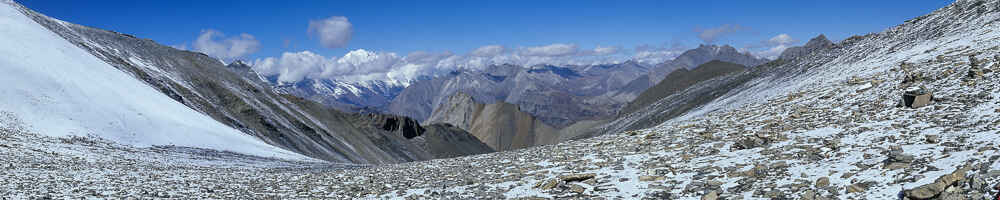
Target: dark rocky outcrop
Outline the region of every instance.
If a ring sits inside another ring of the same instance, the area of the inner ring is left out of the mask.
[[[402,136],[408,139],[423,135],[426,130],[420,126],[418,122],[410,118],[399,116],[390,115],[374,114],[366,114],[366,116],[370,118],[383,130],[393,132],[398,132]]]

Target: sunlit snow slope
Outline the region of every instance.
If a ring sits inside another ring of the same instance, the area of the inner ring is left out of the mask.
[[[36,23],[8,4],[0,3],[0,85],[0,111],[14,112],[37,132],[56,137],[92,135],[134,146],[171,145],[215,149],[253,155],[293,159],[308,159],[300,155],[271,146],[250,136],[226,126],[173,100],[80,49]]]

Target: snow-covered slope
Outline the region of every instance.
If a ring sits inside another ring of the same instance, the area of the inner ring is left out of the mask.
[[[138,146],[171,145],[215,149],[254,155],[294,159],[308,159],[303,156],[267,144],[251,136],[226,126],[173,100],[143,83],[129,76],[95,57],[41,26],[8,4],[2,2],[0,9],[0,43],[0,81],[3,85],[0,89],[0,110],[11,112],[18,116],[39,133],[57,137],[94,135],[121,143]]]

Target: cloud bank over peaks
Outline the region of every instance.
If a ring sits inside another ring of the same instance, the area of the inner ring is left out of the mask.
[[[558,43],[554,44],[542,46],[524,47],[519,50],[519,55],[523,56],[546,57],[555,57],[566,56],[576,54],[578,49],[577,45],[573,44],[564,44]]]
[[[644,46],[633,51],[628,51],[616,46],[597,46],[592,49],[582,49],[576,44],[555,43],[546,45],[511,48],[500,45],[488,45],[477,48],[465,54],[458,54],[450,52],[438,52],[416,51],[402,56],[396,53],[372,51],[361,49],[351,51],[340,57],[325,57],[309,51],[283,53],[280,57],[269,57],[255,60],[251,63],[256,71],[265,76],[277,76],[279,82],[290,83],[306,79],[331,79],[350,82],[361,82],[377,80],[406,84],[423,76],[435,76],[458,70],[478,71],[494,65],[511,64],[527,67],[540,64],[561,65],[588,65],[618,63],[633,60],[649,65],[657,64],[680,54],[684,49],[680,47],[666,47]]]
[[[368,51],[363,49],[359,49],[350,52],[339,58],[333,57],[327,58],[309,51],[283,53],[279,58],[270,57],[256,60],[252,62],[253,69],[264,76],[278,76],[278,81],[284,83],[296,82],[305,78],[324,79],[334,78],[351,81],[378,80],[389,80],[397,77],[390,76],[395,66],[402,63],[402,59],[394,53],[384,53]]]
[[[204,53],[207,55],[224,60],[230,60],[242,57],[255,52],[260,49],[260,42],[253,37],[252,35],[244,33],[228,38],[221,32],[210,29],[206,29],[201,31],[201,32],[197,39],[193,42],[191,50]],[[187,44],[173,45],[173,47],[178,49],[187,50]]]

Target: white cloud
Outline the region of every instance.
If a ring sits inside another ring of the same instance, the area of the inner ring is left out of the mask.
[[[666,61],[674,58],[678,56],[688,49],[685,46],[677,42],[675,42],[668,45],[661,46],[647,45],[640,45],[636,47],[632,55],[631,59],[643,64],[650,65],[654,65],[659,64]]]
[[[783,33],[772,37],[770,39],[760,42],[760,45],[752,45],[745,48],[754,53],[752,54],[763,58],[772,59],[776,59],[783,52],[788,48],[792,47],[794,44],[799,43],[799,40],[795,39],[789,35]]]
[[[353,81],[363,81],[375,79],[382,80],[398,78],[405,78],[411,74],[396,73],[398,77],[390,76],[396,68],[407,63],[394,53],[371,52],[363,49],[359,49],[350,52],[339,58],[333,57],[327,58],[308,51],[283,53],[281,57],[277,58],[270,57],[256,60],[252,63],[254,70],[265,76],[271,76],[278,75],[278,82],[296,82],[306,78],[331,79],[339,79]]]
[[[618,52],[620,49],[620,48],[615,46],[611,46],[607,47],[597,46],[593,51],[594,54],[597,55],[608,55],[618,53]]]
[[[577,53],[577,45],[573,44],[565,44],[558,43],[554,44],[542,46],[526,47],[520,49],[519,54],[523,56],[551,57],[566,56],[571,55]]]
[[[470,53],[471,55],[481,57],[487,57],[500,55],[505,49],[503,46],[499,45],[487,45],[476,49]]]
[[[215,30],[207,29],[201,31],[201,33],[192,46],[192,50],[204,53],[210,56],[227,60],[241,57],[257,51],[259,49],[260,43],[252,35],[244,33],[237,36],[226,38],[224,34]],[[181,48],[186,48],[186,45],[182,45]]]
[[[772,60],[777,58],[785,50],[791,46],[783,45],[777,45],[779,46],[775,46],[763,51],[760,51],[753,54],[755,55]]]
[[[705,42],[710,44],[723,37],[730,34],[735,33],[742,31],[747,30],[747,28],[736,24],[725,24],[718,27],[706,29],[696,28],[694,31],[698,33],[697,37]]]
[[[284,52],[280,58],[269,58],[259,59],[253,62],[253,69],[264,76],[278,75],[278,82],[295,82],[314,74],[320,73],[324,67],[330,64],[330,60],[319,55],[308,51],[300,52]]]
[[[799,41],[786,34],[783,33],[773,37],[767,41],[768,44],[775,45],[786,45],[794,43],[796,43]]]
[[[333,79],[344,81],[359,82],[373,80],[408,82],[422,76],[432,76],[444,74],[456,70],[483,70],[490,66],[501,64],[512,64],[526,67],[541,64],[562,65],[585,65],[619,63],[630,59],[646,64],[657,64],[674,57],[684,51],[676,47],[637,47],[635,51],[623,51],[621,47],[601,46],[582,51],[574,44],[554,44],[534,47],[520,47],[515,51],[506,51],[504,47],[497,45],[489,45],[478,48],[466,54],[457,54],[449,52],[438,52],[416,51],[402,56],[389,52],[375,52],[361,49],[352,51],[339,58],[320,56],[308,51],[284,54],[280,57],[259,59],[253,62],[254,69],[266,76],[277,76],[280,82],[296,82],[304,78]]]
[[[353,31],[353,26],[346,17],[340,16],[334,16],[332,17],[320,20],[310,20],[307,32],[310,34],[318,36],[321,45],[327,48],[336,48],[345,47],[352,37]]]

